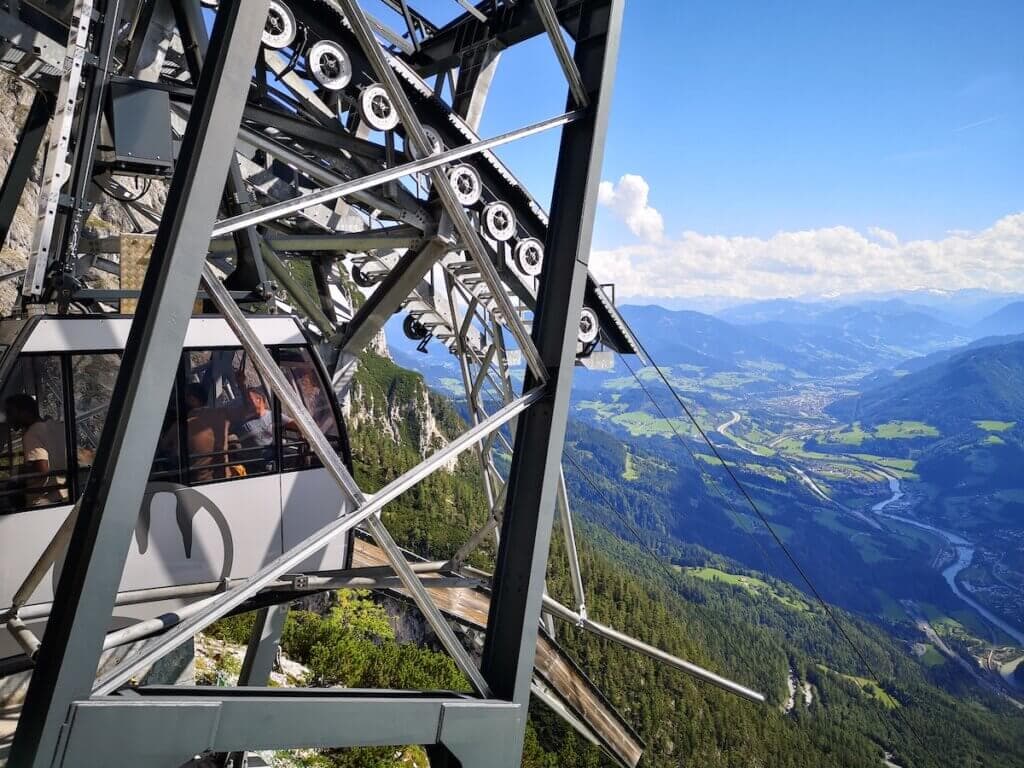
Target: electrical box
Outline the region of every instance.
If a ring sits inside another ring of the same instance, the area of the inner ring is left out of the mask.
[[[113,173],[152,176],[170,176],[174,162],[171,126],[170,97],[168,92],[141,82],[115,81],[110,84],[107,117],[111,143],[102,154],[102,160]]]

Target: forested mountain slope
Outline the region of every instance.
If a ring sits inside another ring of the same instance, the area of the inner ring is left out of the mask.
[[[841,419],[872,424],[901,419],[914,419],[928,422],[939,427],[960,427],[973,421],[989,419],[994,412],[1007,420],[1024,415],[1024,342],[1016,342],[966,350],[947,360],[909,374],[895,381],[839,402],[829,408],[829,412]]]
[[[973,328],[975,335],[995,335],[1016,334],[1024,332],[1024,301],[1018,301],[1006,305],[977,323]]]

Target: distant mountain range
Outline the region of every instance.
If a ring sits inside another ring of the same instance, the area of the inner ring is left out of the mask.
[[[621,312],[657,359],[663,365],[688,365],[714,370],[782,368],[801,376],[836,376],[893,365],[904,360],[964,344],[977,337],[974,330],[943,320],[934,309],[918,307],[902,300],[871,301],[856,305],[836,305],[784,299],[729,308],[715,315],[686,310],[670,310],[655,306],[623,306]]]
[[[626,306],[621,308],[622,314],[653,356],[661,363],[672,365],[692,365],[713,370],[734,370],[752,361],[765,360],[796,368],[802,367],[807,361],[800,353],[770,339],[754,330],[735,325],[710,315],[688,310],[667,310],[657,306]]]
[[[728,297],[700,297],[669,299],[658,299],[657,304],[669,309],[687,309],[715,315],[734,322],[756,322],[782,318],[770,315],[775,307],[784,310],[789,305],[799,305],[806,308],[818,307],[822,312],[842,306],[862,306],[882,305],[894,300],[917,310],[933,314],[952,324],[965,327],[972,326],[1006,305],[1024,298],[1021,294],[1001,293],[978,289],[967,289],[954,291],[920,290],[899,290],[880,293],[852,294],[836,298],[823,298],[819,297],[775,299],[750,302]],[[651,303],[625,296],[621,304],[636,304]],[[744,316],[756,315],[748,320]]]

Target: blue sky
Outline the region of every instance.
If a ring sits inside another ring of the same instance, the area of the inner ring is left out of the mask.
[[[675,293],[785,293],[830,293],[874,287],[871,278],[843,272],[823,274],[831,263],[848,259],[884,268],[884,281],[910,281],[910,287],[984,287],[1000,290],[1024,289],[1024,256],[1018,238],[1024,223],[1008,217],[1024,210],[1024,57],[1018,35],[1024,27],[1024,4],[1018,0],[899,2],[818,0],[814,2],[629,0],[603,178],[613,183],[628,173],[642,178],[650,188],[646,208],[636,201],[636,184],[616,199],[611,188],[600,211],[594,245],[619,279],[647,267],[660,273],[673,252],[678,256],[679,280],[696,273],[699,279],[671,287]],[[562,111],[565,87],[545,39],[539,38],[504,55],[481,132],[487,136]],[[556,137],[550,135],[510,147],[501,154],[546,204]],[[752,264],[759,285],[731,286],[728,273]],[[630,213],[652,214],[663,220],[663,236],[635,222]],[[891,271],[889,263],[905,261],[902,271]],[[790,281],[788,274],[817,277]]]

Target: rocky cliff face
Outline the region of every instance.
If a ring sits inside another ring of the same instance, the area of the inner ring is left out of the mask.
[[[31,88],[24,83],[6,74],[0,73],[0,172],[5,174],[18,141],[18,137],[32,101],[33,93]],[[0,251],[0,270],[5,273],[24,268],[32,239],[42,155],[41,148],[32,176],[17,210],[5,243]],[[8,316],[16,298],[16,280],[0,282],[0,315]]]
[[[89,197],[96,204],[84,222],[83,238],[92,238],[128,232],[154,232],[158,223],[155,213],[161,211],[166,199],[166,184],[158,180],[140,182],[136,190],[133,180],[121,179],[137,206],[132,210],[102,192],[95,186],[90,188]],[[25,188],[5,243],[0,251],[0,274],[24,269],[32,246],[40,181],[42,181],[45,140],[40,148],[29,182]],[[0,72],[0,175],[6,173],[34,96],[34,88],[8,74]],[[18,280],[0,281],[0,316],[10,315],[17,296]],[[86,275],[87,282],[95,288],[116,288],[118,282],[116,277],[97,270]]]
[[[386,358],[370,353],[364,356],[352,386],[342,405],[345,418],[350,429],[371,428],[379,430],[394,443],[406,442],[415,447],[422,458],[447,445],[448,440],[438,420],[437,408],[424,381],[419,375],[399,367]]]

